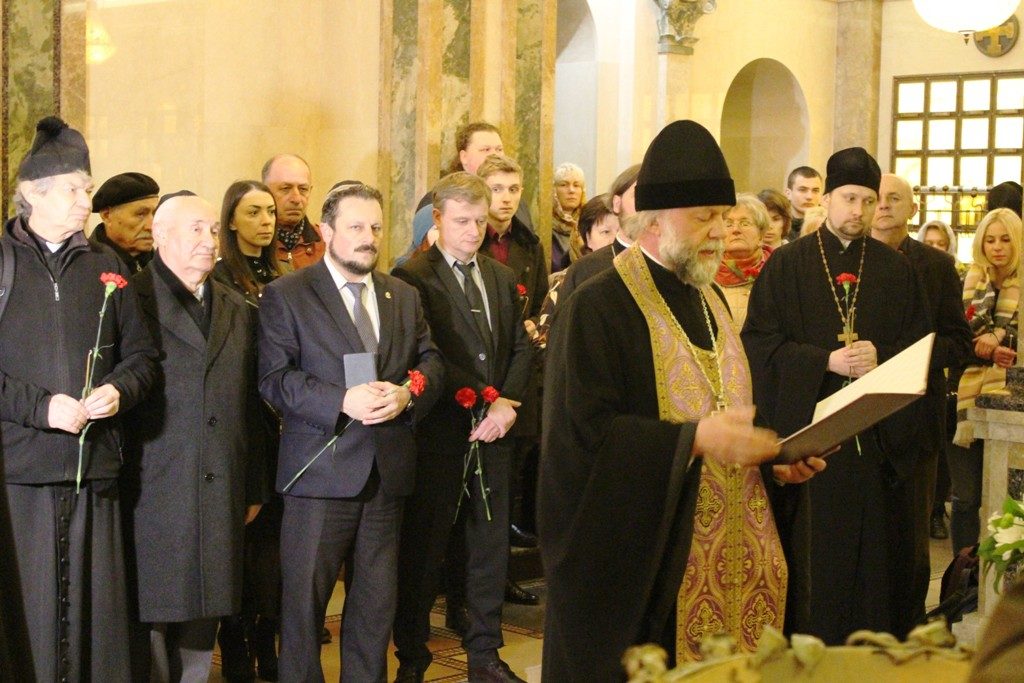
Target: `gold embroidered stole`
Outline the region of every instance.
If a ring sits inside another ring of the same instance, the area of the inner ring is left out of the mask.
[[[724,632],[734,637],[743,651],[754,651],[765,625],[770,624],[781,630],[785,609],[788,570],[759,469],[729,467],[707,460],[702,468],[689,558],[677,600],[677,657],[680,662],[701,659],[700,643],[706,636]],[[701,290],[719,328],[714,353],[694,346],[696,358],[691,354],[686,335],[656,287],[641,250],[635,245],[616,257],[614,265],[646,318],[651,338],[660,419],[673,422],[695,422],[714,411],[716,393],[721,387],[708,387],[709,380],[717,383],[719,362],[726,400],[729,406],[751,405],[752,392],[749,368],[739,338],[718,295],[709,286]]]

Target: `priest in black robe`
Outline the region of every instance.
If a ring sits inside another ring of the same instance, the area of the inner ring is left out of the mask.
[[[723,212],[736,202],[733,183],[718,145],[706,130],[691,121],[677,121],[659,133],[646,154],[636,189],[637,220],[645,226],[636,243],[617,257],[614,266],[588,280],[563,305],[549,339],[538,499],[538,526],[548,592],[542,673],[546,681],[614,681],[623,679],[620,657],[631,644],[659,642],[675,658],[677,601],[689,557],[694,514],[705,461],[730,464],[737,470],[767,461],[779,453],[775,435],[752,425],[753,409],[726,402],[724,354],[728,312],[721,294],[711,283],[722,254]],[[646,294],[689,346],[688,359],[718,355],[717,385],[714,370],[706,370],[707,384],[685,387],[658,381],[647,301],[636,294],[634,280],[624,275],[627,262],[647,279]],[[665,391],[690,397],[720,409],[691,421],[661,419]],[[814,458],[793,466],[764,468],[770,488],[792,492],[806,487],[781,485],[772,479],[797,483],[806,480],[825,464]],[[735,348],[744,378],[747,365],[737,338]]]
[[[824,201],[828,214],[823,229],[777,249],[754,285],[742,334],[753,377],[755,404],[772,429],[784,437],[810,424],[816,404],[932,331],[920,286],[906,257],[868,236],[882,174],[876,161],[861,147],[836,152],[828,162]],[[806,631],[832,644],[841,644],[852,631],[864,628],[904,635],[906,601],[900,598],[911,591],[913,562],[913,476],[919,452],[920,404],[916,402],[846,443],[828,458],[829,469],[809,483],[810,507],[798,514],[810,520],[809,548],[795,557],[810,558],[810,622]]]

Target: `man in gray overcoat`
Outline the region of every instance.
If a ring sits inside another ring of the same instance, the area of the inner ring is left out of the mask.
[[[156,253],[151,263],[131,280],[138,292],[144,318],[160,352],[158,379],[151,394],[130,416],[125,482],[129,539],[130,596],[137,607],[142,643],[136,636],[132,664],[136,676],[150,676],[153,681],[207,681],[218,620],[239,610],[244,523],[255,517],[264,494],[263,477],[264,454],[259,444],[258,396],[255,380],[254,321],[242,296],[208,276],[216,261],[219,225],[218,213],[208,202],[185,191],[164,198],[155,215],[153,230]],[[147,628],[150,647],[144,647]]]

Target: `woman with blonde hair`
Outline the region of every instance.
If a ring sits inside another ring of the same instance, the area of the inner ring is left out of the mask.
[[[581,255],[583,244],[578,232],[578,224],[581,210],[586,200],[586,190],[583,170],[576,164],[566,162],[557,167],[554,172],[553,191],[552,252],[552,273],[563,270]]]
[[[966,410],[974,406],[977,395],[1005,388],[1006,369],[1015,362],[1018,326],[1018,303],[1020,292],[1018,267],[1021,254],[1022,220],[1011,210],[1003,208],[990,211],[978,225],[973,244],[973,263],[966,274],[963,291],[965,314],[972,331],[974,340],[974,356],[969,360],[958,387],[958,424],[949,455],[949,464],[954,493],[951,520],[951,534],[954,553],[977,542],[980,531],[979,516],[982,474],[982,442],[974,439],[972,424],[965,417]]]
[[[754,282],[773,250],[770,246],[762,243],[763,236],[770,226],[770,219],[766,207],[755,195],[748,193],[739,193],[736,198],[737,204],[724,212],[724,253],[714,280],[722,290],[728,303],[737,332],[741,329],[745,320],[750,293]]]

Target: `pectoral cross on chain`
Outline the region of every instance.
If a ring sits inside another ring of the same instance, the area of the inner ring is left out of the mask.
[[[858,334],[851,330],[843,330],[845,331],[837,335],[837,340],[843,342],[847,347],[851,346],[853,342],[858,340],[859,338]]]

